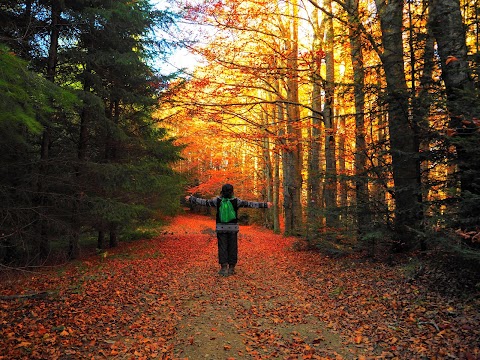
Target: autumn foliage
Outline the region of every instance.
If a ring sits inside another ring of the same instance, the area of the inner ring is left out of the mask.
[[[198,359],[206,357],[236,359],[474,359],[480,358],[479,337],[480,321],[478,298],[461,296],[457,283],[446,284],[439,273],[406,262],[393,266],[365,261],[354,256],[339,258],[295,250],[298,246],[296,239],[277,235],[256,226],[243,226],[239,238],[239,261],[237,274],[227,278],[217,276],[216,243],[212,218],[189,214],[174,219],[158,238],[122,245],[114,250],[59,267],[13,275],[3,274],[0,302],[0,359]]]

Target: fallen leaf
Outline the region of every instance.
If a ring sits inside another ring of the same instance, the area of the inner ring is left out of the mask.
[[[447,56],[446,63],[445,61],[446,65],[447,65],[451,63],[452,62],[460,60],[457,57],[453,56]]]

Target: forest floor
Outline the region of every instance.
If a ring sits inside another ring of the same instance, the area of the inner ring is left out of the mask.
[[[413,267],[407,263],[392,265],[369,261],[358,256],[330,257],[315,252],[294,250],[295,239],[282,236],[256,226],[242,226],[239,238],[239,261],[236,275],[225,277],[218,276],[217,251],[213,220],[204,216],[188,214],[176,217],[158,238],[127,243],[103,255],[93,256],[65,265],[3,278],[0,290],[0,359],[320,359],[480,359],[480,300],[478,294],[458,296],[441,290],[439,274]]]

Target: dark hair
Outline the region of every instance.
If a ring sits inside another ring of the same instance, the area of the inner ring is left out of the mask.
[[[222,197],[227,198],[232,198],[233,196],[233,185],[227,183],[222,186],[221,193],[220,193]]]

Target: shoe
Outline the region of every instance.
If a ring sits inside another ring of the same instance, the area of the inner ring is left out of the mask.
[[[221,268],[219,272],[219,275],[223,276],[227,276],[229,275],[228,272],[228,264],[221,264]]]
[[[235,265],[229,265],[228,271],[228,275],[234,275],[235,273]]]

